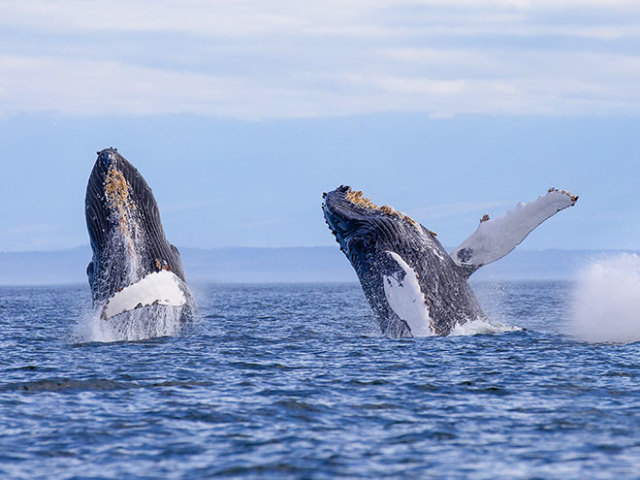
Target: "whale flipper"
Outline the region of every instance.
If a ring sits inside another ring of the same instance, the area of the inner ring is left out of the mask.
[[[490,220],[487,214],[482,218],[476,231],[451,253],[452,260],[469,276],[479,268],[503,257],[510,252],[527,237],[529,233],[546,220],[558,212],[575,204],[579,198],[566,191],[550,188],[547,194],[529,203],[521,203],[501,217]]]

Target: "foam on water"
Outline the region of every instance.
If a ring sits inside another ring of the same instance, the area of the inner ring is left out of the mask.
[[[640,341],[640,259],[638,255],[625,253],[592,263],[581,274],[573,295],[569,333],[576,338],[590,342],[627,343]]]
[[[461,325],[457,324],[451,331],[450,336],[457,336],[491,334],[495,334],[521,330],[520,327],[503,324],[498,322],[485,319],[480,319],[474,320]]]
[[[157,337],[178,335],[184,325],[183,308],[158,305],[153,305],[126,312],[115,316],[109,319],[102,319],[100,313],[103,308],[98,308],[84,316],[76,325],[72,333],[72,341],[79,343],[98,342],[137,341]]]

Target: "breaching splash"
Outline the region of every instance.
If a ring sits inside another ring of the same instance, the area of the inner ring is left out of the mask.
[[[572,315],[569,333],[576,338],[590,342],[627,343],[640,341],[640,256],[625,253],[607,259],[596,261],[587,267],[581,274],[573,296]]]
[[[180,334],[186,325],[185,316],[192,318],[195,311],[195,302],[192,293],[188,290],[183,290],[180,284],[176,283],[175,275],[167,270],[145,274],[142,279],[124,288],[105,301],[97,302],[92,310],[84,314],[74,328],[71,340],[78,343],[97,342],[137,341],[156,337],[173,336]],[[130,256],[120,266],[129,272],[138,272],[137,256]],[[144,251],[144,244],[138,245],[137,251]]]
[[[109,322],[100,317],[100,309],[93,310],[85,315],[76,325],[72,334],[72,341],[77,343],[96,342],[138,341],[156,337],[172,336],[180,334],[185,325],[181,318],[183,313],[181,308],[168,308],[164,306],[149,306],[128,312],[120,317],[113,317]]]
[[[485,335],[496,334],[521,330],[521,328],[516,326],[511,326],[500,323],[499,322],[485,319],[481,319],[479,320],[471,321],[464,324],[457,324],[453,329],[449,336]]]

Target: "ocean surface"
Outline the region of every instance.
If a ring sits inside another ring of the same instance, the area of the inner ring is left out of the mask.
[[[255,478],[440,478],[457,479],[536,478],[640,478],[640,343],[609,344],[580,341],[569,335],[574,284],[567,282],[480,282],[473,286],[491,319],[520,329],[500,328],[444,338],[389,339],[381,336],[358,284],[261,285],[195,285],[200,314],[196,322],[180,335],[138,341],[102,342],[82,335],[91,313],[89,286],[0,288],[0,478],[50,479]]]

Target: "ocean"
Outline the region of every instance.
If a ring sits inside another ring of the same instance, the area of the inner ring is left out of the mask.
[[[554,478],[640,478],[640,343],[603,343],[582,341],[571,336],[571,302],[576,284],[567,281],[482,282],[472,284],[491,319],[505,328],[471,331],[445,338],[390,339],[382,337],[358,284],[284,284],[244,285],[202,284],[193,286],[200,310],[196,321],[178,335],[137,341],[102,342],[87,335],[86,324],[92,315],[88,285],[49,287],[0,287],[0,478],[46,479],[347,478],[549,479]]]

